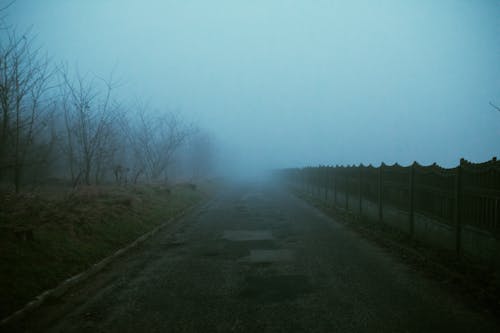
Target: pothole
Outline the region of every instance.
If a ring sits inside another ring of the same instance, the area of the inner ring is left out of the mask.
[[[274,276],[267,276],[263,277],[253,276],[246,277],[245,281],[241,290],[237,297],[250,299],[262,302],[278,302],[295,299],[302,295],[314,291],[309,281],[305,275],[276,275]]]
[[[293,258],[293,254],[291,250],[283,249],[259,249],[257,250],[250,250],[250,255],[241,259],[243,261],[247,261],[251,263],[270,263],[291,261]]]
[[[265,240],[273,240],[274,238],[270,230],[226,230],[224,232],[223,239],[234,241],[244,241]]]

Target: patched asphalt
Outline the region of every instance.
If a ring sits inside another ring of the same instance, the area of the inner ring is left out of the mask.
[[[442,289],[439,284],[424,277],[389,253],[361,238],[345,227],[279,188],[262,184],[247,184],[227,188],[208,203],[169,228],[164,229],[148,242],[60,299],[55,299],[21,323],[15,330],[32,332],[290,332],[499,332],[497,321],[486,313],[465,303],[462,298]]]

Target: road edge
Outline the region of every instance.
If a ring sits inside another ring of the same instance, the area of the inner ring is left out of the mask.
[[[375,230],[373,226],[366,222],[356,223],[358,217],[347,212],[342,208],[333,206],[329,207],[320,202],[316,202],[313,197],[298,191],[286,189],[288,193],[298,199],[310,207],[320,212],[331,219],[335,219],[336,221],[368,241],[386,250],[403,262],[433,281],[439,283],[445,282],[450,290],[458,294],[462,294],[462,299],[467,302],[475,306],[478,304],[486,308],[486,312],[497,318],[500,313],[500,302],[495,296],[489,297],[489,291],[479,283],[463,272],[457,270],[447,266],[441,259],[437,260],[431,255],[437,251],[431,247],[426,247],[416,248],[417,242],[409,245],[397,240],[391,239],[390,232],[386,230]],[[388,230],[391,230],[390,225]]]
[[[197,210],[211,201],[211,198],[205,198],[200,202],[185,208],[156,227],[144,234],[140,236],[131,243],[122,248],[117,250],[107,257],[94,264],[88,269],[69,278],[63,281],[57,286],[43,292],[27,303],[25,306],[4,318],[0,322],[0,327],[13,323],[24,318],[30,313],[44,304],[50,298],[63,296],[69,289],[85,281],[102,270],[110,264],[131,250],[142,244],[163,229],[170,225],[174,222]]]

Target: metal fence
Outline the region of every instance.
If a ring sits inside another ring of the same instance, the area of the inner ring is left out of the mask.
[[[457,167],[446,169],[437,165],[423,166],[415,162],[411,165],[406,167],[396,164],[391,166],[383,164],[379,167],[367,166],[322,166],[279,170],[279,174],[287,181],[302,186],[313,193],[322,196],[336,205],[341,201],[345,209],[363,215],[363,202],[370,201],[378,205],[378,220],[383,221],[384,215],[384,207],[390,206],[408,213],[408,231],[411,237],[414,233],[415,212],[451,226],[455,233],[456,252],[460,255],[461,245],[461,234],[463,226],[467,225],[487,232],[497,239],[500,235],[500,162],[495,158],[484,163],[472,163],[462,159]]]

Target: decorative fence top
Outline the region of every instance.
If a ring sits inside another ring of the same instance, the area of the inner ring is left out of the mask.
[[[454,225],[459,222],[491,233],[497,237],[500,236],[500,162],[494,159],[483,163],[474,163],[461,159],[459,165],[453,168],[443,168],[436,164],[425,166],[416,162],[408,166],[382,164],[378,167],[361,165],[357,166],[325,166],[285,169],[279,171],[282,177],[289,181],[304,183],[321,188],[332,189],[357,195],[403,210],[424,214],[448,224]]]

